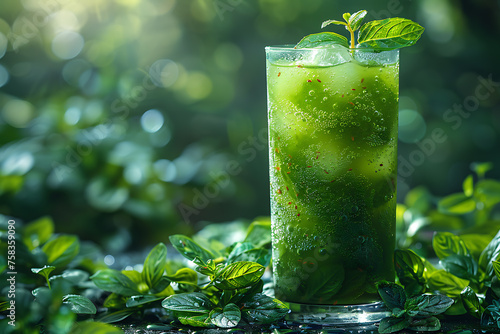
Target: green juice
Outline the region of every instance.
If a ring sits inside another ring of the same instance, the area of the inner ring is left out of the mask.
[[[393,255],[395,244],[395,230],[399,59],[397,50],[376,53],[361,49],[350,51],[333,48],[296,50],[291,47],[269,47],[267,51],[267,70],[271,206],[273,249],[273,271],[276,297],[284,301],[311,304],[340,305],[365,304],[380,300],[374,283],[382,280],[394,281]]]

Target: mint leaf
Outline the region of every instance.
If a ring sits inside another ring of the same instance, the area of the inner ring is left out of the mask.
[[[222,269],[216,276],[214,283],[216,287],[220,289],[227,290],[238,289],[250,286],[256,283],[261,278],[266,268],[259,264],[254,262],[249,262],[243,261],[241,262],[237,262],[230,264]]]
[[[425,277],[424,279],[425,264],[419,256],[411,250],[396,250],[394,255],[395,267],[397,275],[402,285],[403,285],[408,296],[416,295],[422,293],[425,289]]]
[[[171,235],[169,239],[173,247],[182,255],[188,259],[192,261],[197,257],[204,262],[206,262],[210,259],[214,258],[213,254],[199,245],[189,237],[182,235]]]
[[[202,293],[196,292],[191,293],[185,293],[173,295],[168,297],[162,301],[162,307],[173,311],[180,312],[203,313],[207,313],[211,311],[214,306],[214,304],[209,300],[207,296]]]
[[[48,264],[57,267],[62,267],[70,263],[73,258],[79,253],[79,240],[77,236],[71,235],[61,235],[51,240],[44,244],[42,250],[47,256],[47,260]]]
[[[420,25],[410,20],[402,18],[387,18],[389,19],[371,21],[361,26],[358,38],[358,43],[367,45],[373,48],[396,49],[413,45],[420,37],[424,30]]]
[[[97,310],[94,304],[86,297],[79,295],[72,294],[68,294],[63,297],[63,303],[70,306],[71,311],[77,314],[96,314]]]
[[[242,313],[244,318],[250,323],[260,323],[265,324],[272,323],[281,319],[286,315],[289,311],[288,307],[282,302],[276,299],[270,297],[266,295],[258,293],[254,295],[248,300],[243,304]]]
[[[334,44],[338,44],[348,48],[349,46],[347,38],[343,36],[336,33],[330,32],[323,32],[321,33],[311,34],[304,37],[295,47],[296,49],[307,48],[314,48],[324,46],[328,46]]]
[[[437,315],[445,312],[454,302],[452,298],[442,295],[422,295],[420,296],[414,297],[406,301],[405,306],[406,311],[409,316],[414,317],[427,317]]]
[[[259,248],[264,247],[271,244],[271,222],[269,218],[259,218],[251,223],[248,228],[247,233],[243,242],[248,242],[254,244],[255,248]]]
[[[353,31],[357,31],[361,25],[362,22],[367,13],[367,11],[365,10],[361,10],[351,15],[348,20],[348,24],[351,28]]]
[[[463,302],[464,307],[470,315],[476,318],[481,318],[481,314],[482,312],[480,302],[474,290],[468,286],[461,292],[462,303]]]
[[[22,235],[22,239],[25,244],[31,252],[35,248],[40,246],[46,242],[52,235],[54,231],[54,223],[50,217],[43,217],[27,224],[24,228]]]
[[[414,331],[438,331],[441,327],[440,320],[433,316],[429,317],[423,318],[413,318],[409,320],[409,323],[407,328]]]
[[[492,277],[494,275],[493,262],[500,258],[500,230],[482,252],[479,259],[479,267],[481,271],[486,273],[488,277]]]
[[[492,261],[492,266],[494,270],[495,274],[498,279],[500,279],[500,262],[498,261]]]
[[[126,300],[126,307],[133,307],[145,304],[159,300],[163,298],[162,296],[148,295],[135,295],[137,296],[132,296]]]
[[[409,324],[408,320],[405,318],[398,318],[388,317],[381,320],[378,330],[379,333],[384,334],[396,332],[406,328]]]
[[[476,203],[474,199],[467,196],[463,193],[456,193],[447,196],[438,202],[438,208],[439,212],[452,215],[460,215],[468,213],[474,211],[476,207]]]
[[[121,295],[126,296],[131,296],[140,294],[138,290],[138,286],[128,277],[122,273],[116,270],[110,269],[105,269],[99,271],[90,277],[90,278],[98,288]]]
[[[349,21],[351,14],[349,13],[344,13],[343,16],[344,20],[347,22]]]
[[[434,235],[432,241],[432,245],[435,252],[438,258],[442,260],[452,255],[457,255],[470,256],[469,251],[464,243],[459,236],[454,235],[453,233],[447,232],[439,232]]]
[[[476,277],[478,273],[478,265],[476,261],[470,257],[462,255],[452,255],[448,257],[440,261],[440,262],[447,271],[456,276],[460,278],[472,281],[477,281]]]
[[[41,268],[31,268],[31,271],[36,274],[38,274],[44,277],[45,278],[49,288],[50,290],[50,284],[49,277],[50,273],[56,268],[53,266],[47,266],[47,265]]]
[[[403,288],[399,285],[395,283],[389,282],[382,282],[377,284],[378,292],[385,304],[390,310],[397,309],[403,309],[406,301],[406,294]]]
[[[444,270],[437,270],[431,274],[427,282],[430,289],[445,294],[450,297],[454,298],[459,296],[461,292],[469,283],[469,281],[460,278]]]
[[[342,21],[334,20],[327,20],[323,22],[321,26],[322,29],[327,26],[331,24],[339,25],[343,25],[347,26],[347,23]]]
[[[142,281],[146,282],[146,283],[150,289],[155,287],[163,275],[166,269],[166,264],[167,248],[163,243],[159,243],[151,250],[144,262],[142,274]]]
[[[169,281],[174,282],[181,284],[196,284],[198,281],[198,274],[193,270],[189,268],[181,268],[173,275],[167,275],[166,277]]]
[[[217,326],[223,328],[231,328],[236,327],[241,319],[241,314],[240,310],[238,306],[232,303],[226,305],[223,309],[219,308],[214,309],[210,314],[210,318],[212,323]]]

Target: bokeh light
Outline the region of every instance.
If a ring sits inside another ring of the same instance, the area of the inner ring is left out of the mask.
[[[84,41],[83,37],[79,33],[71,31],[63,31],[54,37],[51,48],[53,53],[58,57],[65,60],[74,58],[79,55],[82,50],[84,46]]]
[[[415,143],[421,140],[425,136],[426,132],[426,123],[422,116],[418,112],[414,110],[408,109],[404,109],[399,111],[399,123],[398,121],[399,128],[398,139],[405,143]]]

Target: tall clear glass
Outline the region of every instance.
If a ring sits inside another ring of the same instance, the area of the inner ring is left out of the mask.
[[[375,52],[369,49],[348,49],[336,46],[322,48],[296,49],[291,46],[266,47],[269,136],[270,179],[273,255],[273,271],[276,297],[290,304],[292,311],[291,318],[302,321],[335,324],[376,322],[387,314],[378,296],[375,283],[382,280],[394,281],[393,257],[395,245],[395,233],[399,67],[399,50]]]

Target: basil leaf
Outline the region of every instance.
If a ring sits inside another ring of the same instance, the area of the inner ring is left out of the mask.
[[[395,268],[399,279],[405,288],[406,293],[410,296],[422,293],[425,289],[425,280],[423,276],[425,270],[425,266],[421,258],[417,254],[410,250],[395,250]]]
[[[276,299],[270,297],[266,295],[258,293],[260,294],[256,294],[243,304],[242,314],[246,321],[250,323],[256,323],[267,324],[272,323],[281,319],[286,315],[289,311],[288,307],[282,302]]]
[[[106,312],[100,315],[96,320],[97,321],[104,323],[114,323],[122,321],[127,318],[131,315],[135,313],[135,311],[124,309],[125,310],[121,310],[113,312]]]
[[[347,48],[349,47],[347,38],[343,36],[336,33],[330,32],[323,32],[321,33],[311,34],[306,36],[300,40],[295,47],[296,49],[307,48],[313,48],[327,46],[334,44],[342,45]]]
[[[358,39],[358,44],[366,44],[371,47],[376,48],[384,48],[395,49],[410,46],[416,43],[422,34],[424,30],[420,25],[410,20],[402,18],[391,18],[387,19],[371,21],[363,25],[360,29]]]
[[[147,284],[149,288],[154,288],[157,284],[163,275],[166,269],[167,263],[167,248],[164,243],[159,243],[153,248],[145,259],[142,274],[142,280]]]
[[[247,231],[247,233],[243,242],[248,242],[252,244],[257,248],[265,247],[271,244],[271,222],[270,218],[266,217],[267,218],[260,218],[251,223]]]
[[[432,245],[435,252],[439,259],[443,259],[449,256],[457,254],[459,255],[468,256],[470,255],[469,251],[464,243],[459,236],[457,236],[449,232],[439,232],[434,235],[432,241]]]
[[[64,296],[62,300],[64,304],[69,305],[72,312],[79,314],[96,314],[97,310],[94,304],[86,297],[79,295],[69,294]]]
[[[349,21],[351,14],[349,13],[344,13],[343,16],[344,20],[347,22]]]
[[[103,322],[77,322],[71,329],[71,334],[123,334],[123,331],[121,329]]]
[[[468,286],[461,292],[461,296],[464,308],[467,310],[467,313],[476,318],[481,318],[481,307],[480,302],[475,292]]]
[[[342,21],[334,20],[327,20],[322,23],[321,28],[322,29],[327,26],[331,24],[340,25],[348,26],[347,25],[347,23]]]
[[[401,330],[406,328],[409,324],[408,320],[405,318],[398,318],[388,317],[381,320],[379,325],[378,332],[381,334],[391,333],[400,331]]]
[[[442,295],[422,295],[420,296],[414,297],[406,301],[405,305],[405,309],[408,315],[412,317],[427,317],[437,315],[445,312],[454,302],[452,298]]]
[[[197,327],[202,327],[209,328],[214,327],[211,321],[211,319],[209,313],[206,313],[202,315],[184,315],[178,316],[178,319],[182,324]]]
[[[265,267],[267,267],[270,263],[272,255],[270,249],[258,248],[254,248],[243,252],[233,257],[227,261],[229,263],[246,261],[249,262],[255,262]]]
[[[492,236],[481,234],[464,234],[459,236],[461,240],[462,240],[473,258],[478,261],[482,252],[490,242],[492,238]]]
[[[131,296],[140,294],[138,290],[138,286],[128,277],[122,273],[116,270],[110,269],[99,270],[99,271],[90,277],[90,278],[98,288],[121,295],[126,296]]]
[[[378,293],[387,307],[391,310],[398,308],[399,309],[403,309],[406,301],[406,294],[403,288],[399,285],[395,283],[389,282],[381,282],[377,284]]]
[[[137,296],[132,296],[126,300],[126,307],[133,307],[145,304],[159,300],[165,298],[161,296],[149,295],[135,295]]]
[[[493,262],[494,261],[500,260],[500,230],[496,235],[486,247],[481,254],[479,261],[479,267],[481,271],[485,273],[488,277],[492,277],[494,275]]]
[[[437,291],[450,297],[455,298],[459,296],[461,292],[465,287],[469,285],[469,281],[457,277],[449,273],[444,270],[438,270],[432,274],[427,281],[427,283],[432,291]]]
[[[192,261],[197,257],[205,263],[209,260],[214,258],[213,254],[199,245],[190,238],[186,236],[182,235],[171,235],[169,239],[173,247],[182,255],[188,259]]]
[[[464,194],[468,197],[470,197],[472,196],[474,191],[473,176],[472,174],[471,174],[467,176],[463,182],[462,186]]]
[[[210,314],[210,318],[212,323],[218,327],[225,328],[231,328],[236,327],[241,319],[241,314],[240,310],[238,306],[232,303],[226,305],[223,309],[217,308],[213,310]]]
[[[358,30],[361,25],[362,22],[367,13],[367,11],[365,10],[361,10],[353,14],[349,17],[348,23],[353,31],[354,31]]]
[[[257,263],[251,262],[241,261],[243,262],[236,262],[228,265],[222,269],[217,275],[214,282],[214,285],[219,288],[225,290],[238,289],[250,286],[256,283],[261,278],[265,271],[265,267]]]
[[[54,223],[50,217],[43,217],[27,224],[22,231],[22,239],[24,243],[28,248],[31,252],[35,248],[40,246],[50,239],[54,231]]]
[[[204,313],[208,313],[215,306],[203,293],[195,292],[190,293],[185,293],[173,295],[168,297],[162,301],[162,307],[174,311],[181,312]]]
[[[431,317],[412,319],[409,320],[409,324],[407,328],[414,331],[437,331],[441,328],[441,324],[438,318],[431,316]]]
[[[438,202],[438,208],[439,212],[452,215],[459,215],[468,213],[474,211],[476,207],[476,203],[474,199],[469,197],[462,193],[456,193],[445,197]]]
[[[478,282],[477,281],[476,277],[478,273],[478,265],[476,261],[470,257],[462,255],[452,255],[440,261],[445,270],[458,277],[466,280]]]
[[[79,241],[78,237],[71,235],[61,235],[51,240],[44,244],[42,250],[47,256],[47,260],[48,264],[57,267],[62,267],[70,263],[73,258],[79,253]]]

